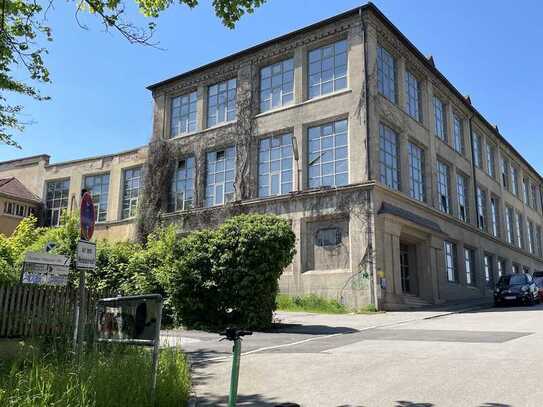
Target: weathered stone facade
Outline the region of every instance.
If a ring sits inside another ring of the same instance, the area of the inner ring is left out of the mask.
[[[245,212],[274,213],[289,220],[297,237],[296,258],[280,279],[281,290],[294,295],[316,293],[335,299],[356,308],[369,304],[392,308],[489,297],[500,272],[543,270],[541,239],[542,215],[542,178],[506,140],[436,68],[433,59],[424,57],[371,3],[149,87],[154,99],[153,132],[148,150],[129,153],[125,166],[145,163],[146,177],[140,202],[140,215],[136,226],[132,219],[119,222],[120,180],[110,182],[110,216],[98,229],[101,237],[142,238],[159,222],[174,223],[181,233],[220,224],[226,217]],[[314,157],[309,136],[310,128],[340,121],[346,124],[348,182],[322,187],[311,187],[310,167],[325,153]],[[265,197],[260,192],[260,172],[259,144],[263,138],[287,134],[291,137],[292,175],[290,192]],[[311,50],[346,40],[347,71],[344,87],[317,97],[308,93],[315,80],[309,75]],[[293,59],[292,101],[271,110],[260,111],[261,69],[288,59]],[[235,147],[235,178],[232,198],[217,205],[209,203],[210,189],[209,153]],[[208,105],[210,86],[236,78],[236,117],[208,127]],[[48,175],[35,184],[42,189],[45,179],[95,171],[119,171],[114,164],[118,158],[97,158],[71,164],[42,165]],[[171,188],[177,163],[190,158],[194,163],[190,204],[178,210],[171,208]],[[172,133],[172,102],[176,97],[195,93],[195,118],[193,128],[179,135]],[[396,183],[388,183],[383,153],[383,127],[394,135]],[[380,89],[378,56],[384,49],[393,61],[390,95]],[[410,150],[415,145],[421,153],[419,196],[412,194],[414,174]],[[408,112],[408,86],[416,77],[418,118]],[[507,207],[520,219],[521,227],[514,226],[512,242],[508,242]],[[447,168],[446,197],[436,167]],[[439,97],[443,113],[437,123],[434,96]],[[75,181],[69,191],[76,201],[81,183]],[[529,200],[524,199],[523,180],[527,180]],[[510,164],[502,177],[501,163],[503,158]],[[510,168],[516,168],[516,192]],[[461,175],[466,183],[461,189],[457,186]],[[445,136],[436,136],[438,125]],[[446,257],[444,247],[452,254]]]

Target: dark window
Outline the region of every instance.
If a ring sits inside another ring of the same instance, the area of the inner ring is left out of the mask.
[[[316,245],[322,247],[336,246],[340,244],[342,240],[341,228],[333,227],[335,228],[327,228],[319,229],[316,233]]]

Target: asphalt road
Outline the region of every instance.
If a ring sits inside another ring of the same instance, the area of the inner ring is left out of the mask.
[[[398,312],[374,315],[323,315],[292,313],[278,314],[283,324],[268,333],[257,333],[243,341],[238,406],[274,406],[289,402],[302,406],[427,407],[437,406],[472,407],[543,407],[543,304],[534,307],[492,308],[448,315],[442,312]],[[231,343],[218,341],[218,335],[194,331],[165,332],[170,344],[180,344],[189,354],[193,364],[194,391],[198,406],[226,405],[230,376],[231,361],[230,357]]]

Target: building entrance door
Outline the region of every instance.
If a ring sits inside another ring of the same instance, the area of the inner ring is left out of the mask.
[[[407,293],[411,293],[410,280],[409,254],[409,246],[405,244],[400,244],[400,260],[401,282],[402,292]]]

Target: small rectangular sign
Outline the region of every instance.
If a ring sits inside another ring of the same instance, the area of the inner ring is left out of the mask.
[[[77,251],[76,263],[78,268],[87,268],[92,269],[96,267],[96,245],[97,244],[82,240],[78,242]]]
[[[21,279],[21,283],[41,285],[64,286],[68,284],[69,266],[69,261],[68,257],[60,255],[51,255],[46,253],[34,252],[30,252],[25,255],[25,260],[23,264],[23,271]]]
[[[61,255],[57,255],[40,252],[26,252],[24,263],[34,263],[54,265],[65,266],[69,265],[69,260],[67,256]]]

